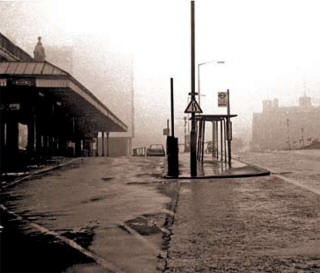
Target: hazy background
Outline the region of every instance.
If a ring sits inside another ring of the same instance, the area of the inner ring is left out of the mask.
[[[65,48],[72,56],[71,74],[87,87],[127,124],[131,125],[131,92],[133,87],[135,92],[135,145],[144,145],[152,143],[163,143],[165,139],[161,132],[170,116],[169,100],[170,76],[175,79],[176,131],[182,142],[183,130],[183,112],[187,104],[187,95],[190,91],[190,0],[93,0],[87,1],[71,0],[42,1],[0,1],[0,31],[19,46],[32,55],[38,36],[42,36],[43,44],[49,53],[49,47],[58,49]],[[315,0],[244,0],[240,1],[232,0],[217,1],[211,0],[196,0],[196,63],[212,60],[222,60],[227,62],[223,65],[209,64],[201,67],[201,93],[207,95],[201,98],[201,105],[205,113],[225,113],[226,109],[217,107],[217,92],[229,88],[231,95],[231,112],[240,115],[234,122],[234,134],[246,138],[250,137],[252,112],[261,112],[263,99],[279,98],[280,105],[297,105],[299,96],[305,93],[312,97],[314,104],[319,105],[320,91],[319,71],[320,71],[319,1]],[[56,52],[48,60],[55,63]]]

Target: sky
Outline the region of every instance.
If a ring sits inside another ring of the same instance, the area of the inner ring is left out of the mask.
[[[131,123],[130,97],[131,87],[128,75],[132,60],[134,73],[136,145],[150,144],[154,141],[163,143],[162,129],[166,126],[166,121],[170,116],[170,78],[174,77],[176,133],[182,138],[183,132],[183,117],[191,87],[190,80],[190,0],[92,0],[88,1],[70,0],[43,0],[39,1],[0,1],[0,31],[31,54],[38,36],[42,36],[44,46],[70,46],[74,48],[76,59],[75,76],[111,109],[116,114],[127,123]],[[313,98],[313,103],[320,105],[320,53],[320,38],[318,31],[320,20],[318,13],[320,4],[319,0],[226,0],[222,1],[210,0],[195,0],[196,34],[196,63],[213,61],[200,67],[201,106],[206,114],[225,113],[226,109],[217,107],[217,92],[230,89],[231,112],[240,115],[234,122],[235,133],[250,132],[252,113],[262,111],[262,100],[278,98],[281,105],[297,105],[299,96],[305,93]],[[215,61],[225,61],[218,65]]]

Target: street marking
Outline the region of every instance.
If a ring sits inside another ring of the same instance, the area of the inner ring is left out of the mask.
[[[288,178],[284,176],[280,175],[272,175],[274,176],[284,180],[289,183],[293,184],[297,186],[312,192],[316,194],[320,195],[320,190],[315,189],[306,185],[301,184],[300,182],[291,178]]]
[[[53,231],[51,231],[44,227],[30,221],[17,214],[16,213],[11,211],[7,208],[4,205],[0,204],[0,209],[4,211],[13,216],[20,221],[26,222],[29,225],[33,228],[42,233],[54,236],[57,239],[65,243],[71,247],[77,250],[85,256],[86,256],[92,259],[98,264],[103,267],[103,268],[112,272],[123,273],[127,273],[121,269],[121,270],[111,263],[94,253],[84,248],[74,241],[63,236]]]

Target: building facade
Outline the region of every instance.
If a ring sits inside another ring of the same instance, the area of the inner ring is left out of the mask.
[[[94,143],[98,144],[98,135],[102,135],[102,139],[111,132],[126,132],[129,128],[88,89],[67,72],[45,60],[46,55],[39,36],[34,52],[34,58],[32,58],[2,35],[3,39],[2,45],[6,48],[0,47],[1,58],[0,63],[0,173],[20,170],[29,165],[51,156],[90,156],[97,155],[94,151]],[[112,147],[106,140],[107,147]]]
[[[280,150],[299,149],[304,148],[320,138],[320,106],[313,106],[310,97],[305,95],[299,98],[299,105],[297,106],[283,107],[279,105],[278,99],[263,101],[263,108],[262,113],[254,113],[252,123],[252,134],[251,149],[256,151],[271,150]]]

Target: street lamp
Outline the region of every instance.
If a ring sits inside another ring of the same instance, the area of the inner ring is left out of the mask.
[[[213,63],[218,64],[225,64],[225,62],[223,61],[210,60],[212,61],[201,62],[203,63],[198,63],[198,71],[197,69],[198,75],[198,98],[199,104],[201,107],[200,100],[201,95],[200,92],[200,66],[207,64]]]

